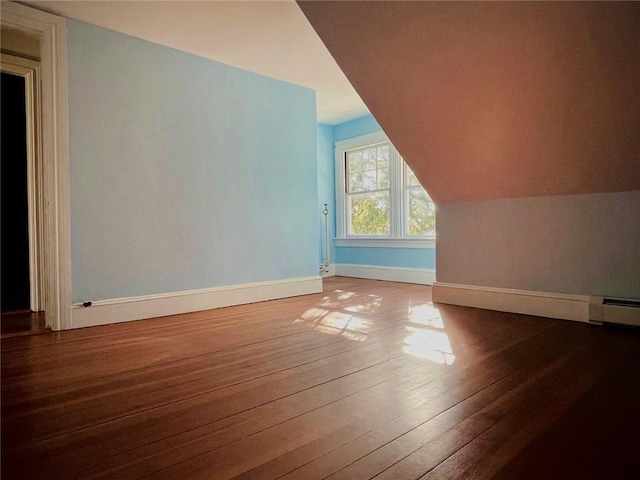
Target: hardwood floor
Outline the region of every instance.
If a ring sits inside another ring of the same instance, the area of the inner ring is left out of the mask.
[[[7,338],[15,336],[28,335],[50,332],[45,323],[45,312],[19,311],[15,312],[2,312],[0,319],[0,338]]]
[[[430,289],[423,286],[335,277],[325,280],[325,292],[320,294],[103,327],[2,339],[2,479],[131,479],[135,478],[188,479],[244,478],[249,479],[562,478],[640,478],[640,332],[430,303]]]

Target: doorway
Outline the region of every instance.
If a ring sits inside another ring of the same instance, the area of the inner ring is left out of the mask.
[[[36,192],[38,200],[45,207],[39,210],[42,214],[38,220],[40,252],[30,252],[30,260],[36,255],[40,255],[39,263],[30,261],[30,274],[39,272],[31,266],[41,264],[41,277],[35,282],[31,279],[32,310],[46,309],[46,325],[55,331],[72,328],[71,307],[71,289],[69,167],[67,73],[66,54],[66,19],[12,2],[0,2],[0,33],[2,37],[2,54],[19,54],[21,58],[26,53],[21,49],[26,46],[36,47],[38,54],[38,84],[37,94],[41,96],[35,102],[39,107],[38,137],[41,141],[38,147],[39,158],[37,176],[41,188]],[[20,37],[31,37],[33,41],[23,39],[16,42],[6,41],[5,34],[10,31],[18,33]],[[27,78],[26,98],[28,103],[30,98],[29,77],[34,78],[32,74],[7,71]],[[35,299],[33,284],[40,286]],[[4,71],[5,63],[3,58],[2,65]]]
[[[27,166],[26,104],[25,91],[25,81],[23,77],[2,72],[0,85],[1,111],[1,262],[1,286],[2,312],[28,311],[31,307],[31,299],[29,275],[30,264],[29,253]]]
[[[43,294],[44,265],[43,260],[42,230],[43,206],[41,199],[42,184],[40,174],[39,103],[39,62],[11,55],[2,54],[1,79],[0,83],[1,95],[1,238],[1,305],[2,315],[0,326],[2,334],[26,332],[42,329],[45,324]]]

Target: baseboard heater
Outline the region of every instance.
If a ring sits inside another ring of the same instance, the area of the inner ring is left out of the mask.
[[[589,321],[593,323],[604,324],[608,323],[635,326],[640,327],[640,300],[613,298],[598,296],[592,296],[590,300],[589,311]]]

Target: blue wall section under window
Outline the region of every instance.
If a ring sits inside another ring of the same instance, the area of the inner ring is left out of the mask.
[[[365,247],[338,247],[336,254],[336,263],[345,264],[368,265],[433,269],[435,268],[435,249],[429,248],[395,248]]]
[[[76,21],[68,20],[68,38],[73,298],[76,302],[186,290],[317,275],[318,201],[317,127],[314,91]]]
[[[322,198],[330,198],[334,207],[330,209],[331,239],[335,238],[335,153],[334,144],[337,142],[368,134],[381,131],[381,127],[372,115],[367,115],[332,127],[325,125],[319,125],[318,130],[319,145],[318,150],[319,194],[319,203],[326,203]],[[362,247],[333,247],[335,242],[331,241],[332,263],[362,265],[435,269],[435,249],[431,248],[418,249],[414,248]],[[332,192],[330,196],[327,191]]]

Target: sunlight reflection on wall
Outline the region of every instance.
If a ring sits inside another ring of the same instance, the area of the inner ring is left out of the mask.
[[[439,310],[430,303],[415,305],[410,305],[408,309],[408,320],[417,326],[406,326],[409,334],[404,341],[403,351],[408,354],[441,364],[452,365],[455,359],[448,336],[444,331],[444,323],[441,317]]]

